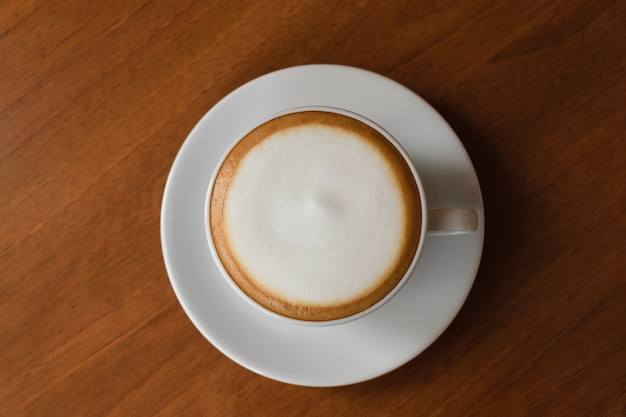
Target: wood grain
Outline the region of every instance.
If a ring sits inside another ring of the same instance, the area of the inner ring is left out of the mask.
[[[6,0],[0,3],[0,374],[0,416],[254,415],[607,416],[626,416],[626,138],[626,3],[617,0],[529,1],[298,1],[111,1],[101,5],[76,1]],[[305,388],[272,381],[243,369],[221,354],[196,331],[181,309],[170,286],[160,252],[159,217],[164,184],[177,151],[193,126],[210,107],[240,84],[273,70],[306,63],[335,63],[362,67],[395,79],[428,100],[456,130],[474,162],[484,194],[487,228],[484,256],[471,296],[454,322],[433,345],[407,365],[375,380],[339,388]]]

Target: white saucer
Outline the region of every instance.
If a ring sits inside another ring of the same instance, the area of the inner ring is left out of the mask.
[[[374,73],[350,67],[331,65],[311,65],[290,68],[265,75],[242,86],[223,99],[204,116],[188,136],[171,169],[163,197],[161,224],[162,245],[167,270],[174,290],[183,308],[198,330],[218,349],[237,363],[257,373],[276,380],[305,386],[339,386],[368,380],[396,369],[422,352],[446,329],[461,308],[475,279],[482,251],[484,234],[484,213],[479,185],[472,165],[461,143],[448,125],[426,102],[402,85]],[[252,128],[261,119],[288,108],[314,105],[340,107],[360,114],[380,125],[398,139],[412,159],[423,181],[430,207],[464,207],[476,209],[479,216],[479,231],[467,234],[428,236],[420,262],[410,280],[392,300],[368,316],[345,324],[327,327],[301,326],[283,322],[262,314],[237,295],[222,278],[212,259],[204,231],[204,201],[211,175],[220,158],[232,141]]]

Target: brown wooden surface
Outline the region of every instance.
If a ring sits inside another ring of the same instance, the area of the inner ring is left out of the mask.
[[[626,193],[626,2],[617,0],[463,1],[256,1],[112,1],[108,2],[3,0],[0,11],[0,416],[193,416],[197,415],[338,416],[626,416]],[[237,366],[204,339],[185,316],[169,284],[161,254],[159,220],[162,193],[170,166],[191,127],[220,99],[241,84],[269,71],[304,63],[341,63],[373,70],[401,82],[433,104],[457,131],[476,167],[483,190],[487,217],[486,245],[478,278],[463,310],[441,338],[408,365],[375,380],[339,388],[305,388],[272,381]]]

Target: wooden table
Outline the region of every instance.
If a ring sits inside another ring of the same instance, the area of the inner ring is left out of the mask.
[[[626,416],[626,213],[626,2],[613,0],[388,2],[288,1],[115,1],[107,2],[7,0],[0,3],[0,404],[1,416],[244,416],[248,415],[427,416]],[[486,239],[481,267],[470,296],[454,322],[434,344],[406,365],[382,377],[354,385],[332,388],[306,388],[265,379],[235,364],[205,340],[186,317],[171,288],[161,253],[159,222],[164,185],[173,160],[193,125],[219,100],[241,84],[273,70],[308,63],[344,64],[372,70],[402,83],[430,102],[455,129],[472,159],[480,179],[486,210]]]

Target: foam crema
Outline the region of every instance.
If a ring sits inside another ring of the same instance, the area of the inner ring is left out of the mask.
[[[344,115],[322,111],[306,111],[279,116],[257,127],[237,143],[225,158],[216,175],[209,203],[209,227],[215,250],[225,270],[236,285],[256,303],[282,316],[305,321],[327,321],[348,317],[370,308],[396,287],[409,269],[418,248],[421,232],[421,207],[418,187],[411,169],[401,153],[385,136],[365,123]]]

